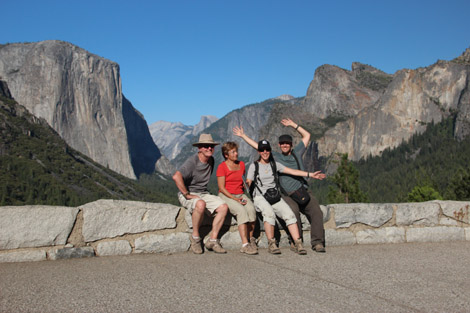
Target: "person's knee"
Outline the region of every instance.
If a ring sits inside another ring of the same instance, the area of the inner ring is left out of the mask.
[[[195,211],[200,214],[203,214],[206,208],[206,202],[202,200],[198,200],[196,203],[194,210]]]
[[[229,210],[228,211],[228,206],[227,204],[223,204],[221,205],[215,210],[217,214],[219,214],[223,216],[226,216]]]

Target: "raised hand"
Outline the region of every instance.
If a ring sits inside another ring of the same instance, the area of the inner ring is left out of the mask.
[[[245,135],[243,127],[239,126],[237,126],[232,129],[234,135],[239,136],[237,137],[241,137]]]
[[[284,118],[286,119],[282,119],[281,122],[283,125],[287,127],[288,126],[292,126],[290,127],[296,128],[297,126],[297,124],[290,119],[288,118]]]

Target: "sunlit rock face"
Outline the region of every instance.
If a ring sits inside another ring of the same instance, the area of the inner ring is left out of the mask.
[[[153,170],[156,162],[160,157],[160,153],[150,136],[146,123],[142,116],[122,94],[121,79],[118,64],[88,52],[72,44],[60,41],[44,41],[36,43],[10,44],[0,47],[0,76],[7,82],[13,97],[35,115],[45,119],[70,146],[88,156],[95,161],[127,177],[135,178],[141,173]],[[140,140],[138,144],[133,141]]]

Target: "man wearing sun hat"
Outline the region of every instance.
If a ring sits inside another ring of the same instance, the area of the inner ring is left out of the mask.
[[[178,199],[181,205],[187,209],[191,213],[193,229],[190,239],[192,252],[196,254],[202,254],[202,239],[200,236],[199,229],[206,213],[213,217],[212,230],[210,236],[205,245],[206,248],[217,253],[226,253],[226,251],[220,244],[218,237],[219,232],[222,226],[228,211],[228,206],[222,199],[209,193],[207,186],[214,167],[214,161],[213,154],[215,146],[219,144],[215,142],[210,134],[201,134],[198,141],[192,145],[198,148],[198,153],[188,158],[180,168],[174,173],[173,178],[179,191],[178,195]]]

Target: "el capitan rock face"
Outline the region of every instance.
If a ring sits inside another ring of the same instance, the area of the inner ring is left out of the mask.
[[[0,76],[7,82],[13,97],[35,115],[45,119],[69,145],[101,164],[127,177],[134,178],[140,174],[154,168],[156,162],[160,157],[160,153],[150,136],[145,120],[122,95],[121,81],[118,64],[88,52],[72,44],[60,41],[44,41],[39,43],[10,44],[0,47]],[[133,143],[136,139],[140,140],[139,144]]]

